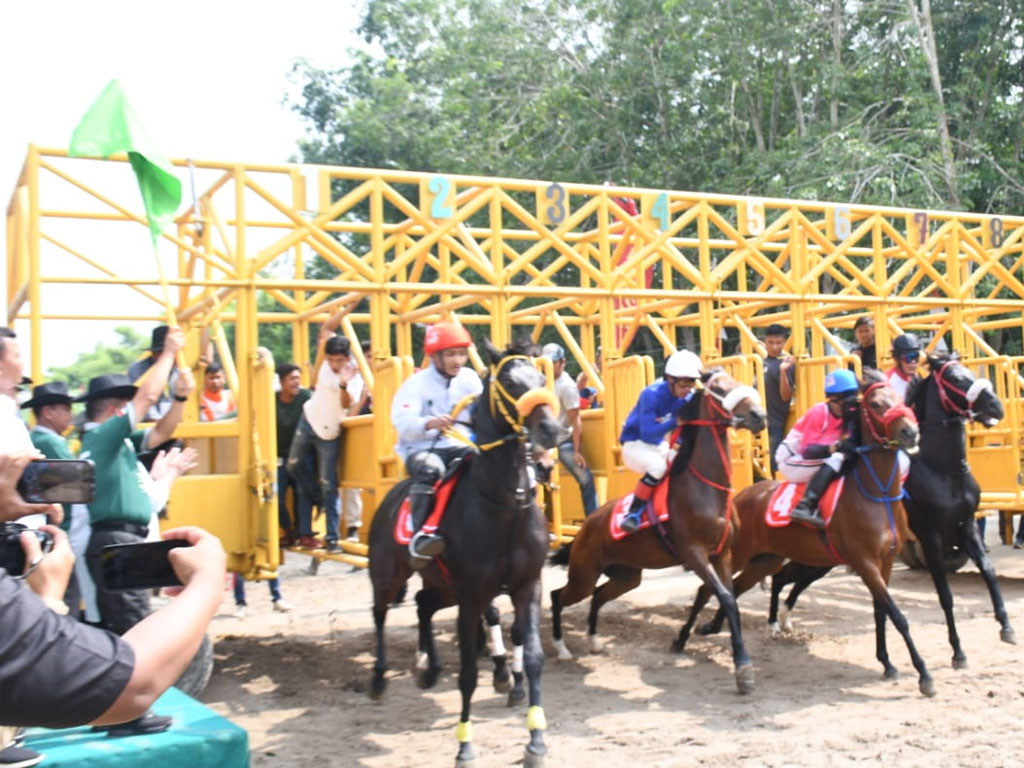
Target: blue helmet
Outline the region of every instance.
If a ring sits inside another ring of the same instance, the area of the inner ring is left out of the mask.
[[[842,395],[857,392],[859,387],[856,377],[851,371],[844,369],[838,369],[828,374],[825,381],[825,395]]]

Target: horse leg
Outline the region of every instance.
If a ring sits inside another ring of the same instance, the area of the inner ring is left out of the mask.
[[[813,583],[823,577],[831,570],[833,566],[809,566],[801,564],[797,565],[794,585],[785,601],[781,614],[778,618],[781,629],[786,632],[791,632],[793,628],[790,615],[800,595]]]
[[[522,702],[525,698],[526,694],[523,688],[524,674],[523,670],[524,646],[521,628],[517,622],[513,622],[511,630],[511,638],[513,645],[513,659],[512,666],[513,686],[509,693],[506,706],[512,707]]]
[[[563,609],[584,599],[593,593],[596,582],[600,575],[600,569],[590,565],[580,566],[575,564],[584,561],[577,553],[580,547],[574,547],[573,555],[577,555],[577,559],[570,562],[567,584],[561,588],[554,590],[550,593],[552,617],[552,634],[559,660],[568,660],[573,658],[571,651],[567,648],[562,635],[561,614]]]
[[[980,571],[987,585],[993,605],[996,618],[1001,625],[1000,638],[1005,643],[1016,644],[1015,633],[1010,623],[997,580],[995,570],[985,551],[977,526],[970,520],[964,527],[964,544],[969,555]]]
[[[516,616],[515,622],[518,627],[523,645],[523,662],[528,685],[529,706],[527,713],[527,726],[530,736],[530,740],[525,750],[523,763],[526,768],[539,768],[543,765],[547,750],[543,737],[543,733],[547,726],[541,700],[541,677],[544,661],[544,655],[540,640],[539,625],[541,594],[541,583],[539,578],[517,590],[511,595]]]
[[[389,604],[385,603],[383,607],[374,604],[373,614],[375,629],[376,655],[373,676],[369,690],[369,694],[372,699],[377,700],[383,696],[387,686],[387,681],[385,675],[388,668],[384,635],[384,627]]]
[[[588,629],[589,649],[592,654],[601,653],[604,648],[603,643],[597,633],[597,621],[600,608],[607,603],[635,588],[642,582],[642,569],[620,566],[614,566],[605,573],[610,577],[607,581],[597,588],[592,597],[588,619]]]
[[[737,598],[769,575],[779,571],[785,561],[781,556],[762,554],[752,558],[731,584],[732,595]],[[726,618],[726,613],[724,607],[720,605],[714,617],[708,622],[698,627],[697,633],[701,635],[711,635],[720,632]],[[726,584],[730,582],[721,568],[715,569]]]
[[[934,682],[910,635],[908,622],[893,600],[887,588],[887,584],[891,563],[891,557],[887,563],[880,563],[865,561],[852,565],[872,594],[875,604],[876,636],[876,654],[885,669],[885,679],[890,679],[894,676],[895,670],[889,661],[885,646],[885,619],[887,616],[904,640],[914,666],[919,674],[919,690],[926,696],[934,696],[936,691]]]
[[[457,624],[459,639],[460,662],[459,683],[461,698],[461,709],[459,722],[456,729],[456,735],[459,745],[456,760],[456,768],[469,765],[476,759],[471,744],[471,729],[470,714],[471,700],[477,684],[477,655],[476,646],[482,608],[478,603],[460,602]]]
[[[451,603],[444,600],[439,589],[432,587],[426,587],[417,592],[415,599],[417,604],[419,648],[416,663],[416,684],[422,689],[428,689],[435,685],[441,670],[432,624],[432,617],[436,611]]]
[[[705,550],[691,547],[682,549],[683,564],[691,569],[714,593],[725,612],[729,622],[734,665],[737,687],[741,695],[754,691],[754,668],[743,643],[738,606],[732,591],[731,560],[728,551],[721,556],[713,568]],[[750,583],[757,583],[759,576]],[[719,577],[719,569],[722,573],[722,578]]]
[[[953,650],[952,665],[954,669],[964,669],[968,666],[966,656],[961,646],[960,640],[955,624],[953,605],[953,597],[943,562],[941,537],[938,530],[933,529],[924,532],[918,539],[945,617],[949,642]],[[974,528],[972,521],[967,526]]]
[[[703,583],[699,587],[687,619],[672,646],[672,650],[677,653],[682,653],[688,640],[699,613],[707,603],[711,595],[711,591],[707,585]]]
[[[496,692],[507,692],[511,687],[511,676],[508,668],[506,652],[503,642],[499,612],[496,606],[492,601],[484,611],[484,618],[488,626],[490,653],[494,667],[492,683]]]
[[[395,596],[405,585],[409,574],[404,570],[403,565],[393,554],[395,547],[388,549],[378,549],[372,553],[370,572],[374,595],[373,612],[375,631],[376,656],[369,692],[371,698],[378,701],[383,695],[387,686],[386,674],[388,667],[384,629],[387,613]]]

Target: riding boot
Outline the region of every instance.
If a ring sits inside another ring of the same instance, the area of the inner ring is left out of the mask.
[[[660,483],[660,478],[655,478],[646,473],[637,484],[629,510],[620,523],[620,528],[627,533],[632,533],[639,529],[641,522],[643,510],[653,494],[653,489]]]
[[[828,488],[832,481],[838,477],[839,473],[827,464],[822,464],[806,486],[803,497],[793,509],[790,514],[791,520],[803,522],[817,528],[823,529],[825,524],[819,513],[818,505],[821,498]]]
[[[428,534],[420,530],[433,508],[434,502],[434,487],[427,485],[414,484],[410,492],[410,512],[415,532],[409,544],[410,564],[414,570],[420,570],[434,557],[442,554],[445,548],[444,538],[437,534]]]

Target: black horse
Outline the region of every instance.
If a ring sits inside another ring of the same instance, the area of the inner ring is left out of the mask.
[[[1009,621],[994,569],[986,554],[974,519],[980,500],[980,488],[967,463],[965,422],[972,421],[991,427],[1004,417],[1004,407],[987,379],[979,379],[952,354],[934,353],[926,357],[930,375],[915,382],[907,393],[907,402],[914,410],[921,429],[920,451],[912,458],[909,475],[904,485],[907,495],[904,501],[910,527],[920,544],[946,618],[954,668],[966,668],[967,662],[955,627],[952,596],[942,554],[954,546],[967,553],[979,569],[989,590],[996,618],[1001,627],[1000,639],[1015,645],[1015,633]],[[790,611],[801,591],[830,570],[792,562],[773,577],[770,627],[780,624],[775,618],[779,591],[788,583],[796,584],[785,603]],[[710,633],[721,627],[721,620],[717,617],[705,627]],[[788,626],[788,616],[784,613],[781,620],[781,628]]]
[[[484,344],[490,368],[484,377],[484,389],[472,410],[472,423],[478,449],[470,458],[450,498],[439,529],[446,542],[446,552],[421,572],[425,588],[417,595],[420,647],[427,657],[424,683],[432,684],[439,669],[431,622],[434,611],[457,602],[462,708],[456,733],[459,743],[456,765],[466,765],[475,758],[471,745],[470,704],[476,685],[480,618],[497,594],[508,593],[515,612],[512,634],[514,646],[513,673],[519,687],[525,670],[529,691],[527,723],[530,734],[524,760],[526,766],[542,766],[546,748],[542,737],[546,726],[539,689],[544,656],[539,636],[540,576],[548,546],[548,527],[530,486],[528,445],[546,450],[555,446],[558,434],[557,403],[544,378],[526,353],[531,347],[516,343],[503,353],[488,343]],[[394,519],[408,486],[403,481],[388,493],[375,514],[369,540],[370,575],[373,584],[377,655],[370,695],[377,697],[383,692],[387,667],[383,631],[387,608],[411,574],[406,548],[394,542]]]

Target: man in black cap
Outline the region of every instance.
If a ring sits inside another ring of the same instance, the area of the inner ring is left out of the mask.
[[[162,350],[140,386],[136,387],[126,374],[109,374],[90,379],[86,394],[78,399],[87,403],[85,433],[83,437],[81,457],[91,459],[96,465],[96,494],[89,508],[92,530],[86,556],[89,568],[97,587],[98,604],[103,626],[121,635],[150,614],[149,590],[107,590],[102,583],[101,549],[110,544],[140,543],[146,539],[149,520],[154,510],[140,474],[146,472],[137,461],[137,453],[169,441],[182,416],[183,404],[195,388],[190,370],[182,370],[175,381],[171,407],[152,429],[144,431],[135,428],[140,418],[157,400],[166,383],[177,353],[184,345],[184,335],[180,329],[172,329],[167,334]],[[131,728],[119,727],[121,732],[150,733],[166,730],[171,719],[148,713],[132,723]]]
[[[161,325],[154,328],[151,334],[151,344],[148,351],[128,368],[127,374],[133,384],[139,384],[141,378],[150,370],[161,355],[169,329],[167,325]],[[170,408],[172,400],[168,393],[168,388],[166,385],[160,392],[157,400],[139,420],[144,421],[159,421],[167,412]],[[176,375],[176,367],[172,364],[172,374],[169,380],[164,380],[173,388],[173,379]]]

